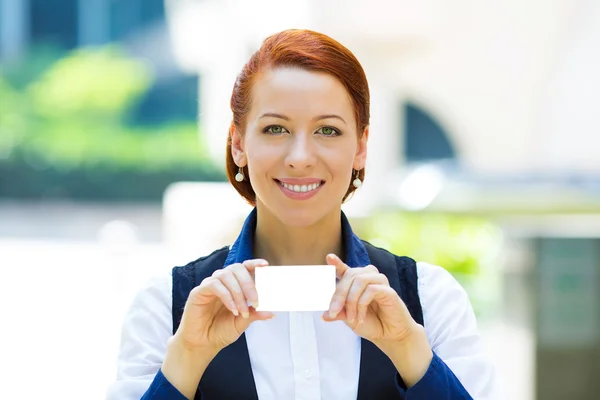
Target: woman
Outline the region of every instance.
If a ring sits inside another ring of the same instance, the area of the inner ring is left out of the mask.
[[[139,294],[125,320],[117,381],[110,390],[109,399],[321,399],[490,399],[493,378],[490,366],[485,362],[473,312],[465,292],[444,269],[392,255],[357,239],[340,208],[344,200],[363,183],[369,131],[369,89],[363,69],[350,51],[326,35],[306,30],[290,30],[268,37],[238,75],[231,98],[233,117],[227,143],[227,172],[231,183],[254,208],[234,245],[182,267],[174,268],[171,275],[157,280]],[[257,297],[253,279],[255,269],[267,265],[321,265],[325,262],[335,266],[339,281],[329,309],[324,313],[272,313],[256,311]]]

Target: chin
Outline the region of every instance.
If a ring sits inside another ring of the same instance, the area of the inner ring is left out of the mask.
[[[321,201],[314,201],[315,199],[304,201],[291,201],[286,198],[282,199],[277,196],[271,197],[262,201],[257,198],[257,206],[266,214],[270,214],[269,219],[276,220],[288,227],[301,228],[305,228],[316,225],[323,220],[329,217],[334,213],[338,216],[341,211],[341,198],[339,203],[333,202],[322,196],[326,193],[320,193]]]
[[[286,226],[297,228],[304,228],[316,225],[318,223],[333,212],[338,212],[338,209],[334,207],[327,207],[326,209],[323,207],[286,207],[282,205],[278,205],[276,209],[272,211],[276,218],[280,220]]]
[[[295,227],[304,227],[312,225],[318,220],[317,214],[314,209],[309,209],[304,207],[300,208],[285,207],[282,203],[269,210],[273,215],[273,216],[286,226]]]

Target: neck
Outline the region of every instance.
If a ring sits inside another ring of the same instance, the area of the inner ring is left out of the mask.
[[[342,211],[333,212],[312,225],[299,227],[285,225],[283,222],[267,211],[258,210],[254,246],[255,258],[262,258],[268,261],[270,265],[319,265],[326,264],[326,254],[334,253],[344,260],[342,232],[340,216]]]

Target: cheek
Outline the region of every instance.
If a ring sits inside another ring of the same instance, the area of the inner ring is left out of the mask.
[[[351,174],[357,147],[351,143],[344,143],[340,145],[328,148],[324,155],[324,158],[332,170],[339,174],[343,174],[346,173]]]
[[[263,143],[258,143],[258,141],[248,141],[246,148],[246,154],[250,170],[255,173],[263,172],[272,168],[276,164],[280,157],[279,156],[280,151],[274,146],[267,145]]]

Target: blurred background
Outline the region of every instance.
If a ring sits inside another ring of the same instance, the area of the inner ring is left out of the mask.
[[[327,33],[351,49],[365,66],[372,93],[372,119],[367,178],[363,187],[344,207],[360,236],[392,251],[445,267],[468,289],[490,357],[496,366],[500,398],[520,400],[598,399],[600,368],[600,133],[597,122],[600,100],[600,2],[589,0],[538,0],[491,2],[457,1],[257,0],[0,0],[0,308],[3,321],[0,345],[3,398],[30,399],[59,395],[63,399],[104,399],[107,386],[114,380],[121,320],[135,293],[155,274],[164,273],[233,240],[249,208],[224,180],[225,137],[231,116],[227,102],[237,73],[267,35],[288,28],[309,28]]]

